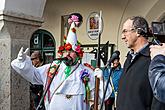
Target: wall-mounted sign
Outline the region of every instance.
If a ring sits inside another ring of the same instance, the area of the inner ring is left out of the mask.
[[[100,10],[100,13],[94,12],[91,13],[88,17],[86,27],[87,27],[86,30],[87,28],[87,33],[90,39],[94,40],[98,39],[100,33],[101,34],[103,29],[103,25],[102,14]]]

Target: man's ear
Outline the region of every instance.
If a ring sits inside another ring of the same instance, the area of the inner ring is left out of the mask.
[[[140,34],[137,32],[136,31],[137,37],[140,37]]]
[[[137,28],[136,32],[138,37],[141,35],[143,35],[144,32],[143,31],[141,28]]]
[[[140,30],[138,29],[137,28],[136,33],[137,37],[141,36],[140,35]]]

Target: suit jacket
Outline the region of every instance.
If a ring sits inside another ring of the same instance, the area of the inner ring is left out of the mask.
[[[165,103],[165,56],[161,55],[157,55],[156,58],[155,56],[151,62],[149,69],[149,78],[152,89],[155,97],[160,101]]]
[[[119,84],[119,90],[117,100],[117,110],[165,110],[165,105],[161,103],[153,97],[153,95],[149,80],[148,75],[148,70],[150,62],[151,61],[150,56],[149,45],[148,45],[137,54],[132,62],[130,62],[130,54],[127,55],[127,59],[126,59],[123,70],[123,74],[121,76]]]

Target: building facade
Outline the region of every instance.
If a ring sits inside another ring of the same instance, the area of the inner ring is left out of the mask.
[[[164,3],[165,5],[165,0],[84,0],[47,0],[1,0],[0,7],[0,61],[0,97],[0,110],[29,110],[30,105],[29,90],[28,82],[24,80],[21,76],[17,75],[10,65],[11,60],[17,57],[17,53],[22,46],[25,48],[30,47],[30,40],[34,32],[39,29],[43,29],[46,30],[52,34],[56,42],[56,47],[62,44],[63,35],[65,35],[65,22],[64,18],[69,14],[75,12],[81,13],[84,19],[80,29],[77,30],[78,40],[83,44],[97,44],[98,40],[91,40],[88,36],[86,32],[86,24],[88,16],[92,12],[99,12],[101,9],[104,23],[103,31],[101,37],[101,43],[106,43],[108,40],[111,44],[115,44],[115,49],[121,50],[121,62],[123,63],[125,59],[127,48],[121,40],[121,32],[122,24],[125,20],[127,18],[131,16],[137,16],[137,15],[145,17],[151,25],[151,22],[165,22],[165,10]]]

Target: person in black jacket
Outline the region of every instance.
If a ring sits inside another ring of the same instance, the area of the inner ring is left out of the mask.
[[[31,101],[30,110],[35,110],[37,107],[39,103],[43,93],[43,86],[41,85],[34,84],[30,83],[30,99]],[[33,63],[34,67],[39,67],[43,65],[43,61],[42,56],[40,52],[41,51],[36,51],[38,50],[34,51],[33,52],[30,57],[31,57],[32,65]],[[42,103],[42,108],[39,110],[45,110],[44,103]]]
[[[162,43],[161,47],[160,45],[152,45],[150,46],[151,56],[152,61],[151,62],[149,68],[149,78],[152,89],[155,97],[160,101],[164,103],[165,103],[165,43]]]
[[[138,16],[137,16],[127,19],[123,25],[122,35],[122,39],[130,50],[127,55],[126,61],[125,61],[122,74],[119,83],[119,87],[117,101],[117,110],[165,110],[165,105],[157,100],[157,99],[153,97],[153,93],[150,84],[148,76],[148,70],[151,59],[150,54],[149,45],[150,45],[148,41],[149,29],[147,21],[142,17]]]

